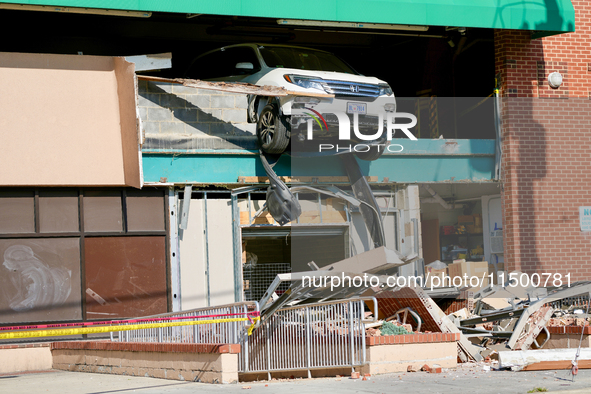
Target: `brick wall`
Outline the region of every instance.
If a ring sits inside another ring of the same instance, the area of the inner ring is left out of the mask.
[[[230,149],[235,148],[256,149],[255,123],[247,123],[246,109],[247,105],[247,95],[210,90],[192,88],[176,84],[138,80],[138,104],[142,126],[146,138],[142,149],[182,150],[187,152],[198,149]]]
[[[591,206],[591,87],[591,2],[573,0],[576,16],[576,32],[531,40],[530,32],[503,30],[495,31],[496,70],[502,81],[503,137],[503,187],[502,191],[505,245],[505,261],[509,270],[519,269],[524,272],[572,274],[573,281],[591,278],[591,234],[580,233],[578,206]],[[548,73],[559,71],[563,76],[563,85],[557,89],[549,88],[547,81]]]

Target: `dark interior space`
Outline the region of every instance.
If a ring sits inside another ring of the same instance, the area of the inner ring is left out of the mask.
[[[389,83],[398,99],[435,96],[439,98],[458,97],[485,98],[494,91],[494,56],[493,31],[489,29],[463,29],[432,26],[426,31],[347,28],[339,27],[279,25],[276,19],[164,13],[154,13],[148,18],[45,12],[0,10],[2,40],[0,51],[43,53],[125,56],[172,52],[172,69],[145,73],[165,77],[182,77],[193,59],[204,52],[227,45],[251,42],[295,45],[326,50],[337,54],[362,74],[379,78]],[[492,111],[487,107],[483,112],[490,118],[484,130],[474,131],[474,127],[464,127],[457,114],[471,107],[459,108],[454,103],[452,112],[446,105],[440,105],[439,116],[442,130],[439,134],[447,138],[494,138]],[[430,138],[429,133],[422,131],[420,138]],[[482,116],[476,112],[475,118],[482,124]]]

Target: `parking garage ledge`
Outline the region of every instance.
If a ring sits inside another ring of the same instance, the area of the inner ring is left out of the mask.
[[[378,183],[419,183],[442,182],[476,183],[494,181],[495,153],[495,140],[457,139],[458,140],[421,139],[414,141],[406,139],[393,139],[391,145],[398,144],[404,147],[400,153],[386,153],[379,159],[373,162],[358,160],[364,176],[376,177]],[[206,150],[177,150],[152,149],[143,151],[143,164],[144,182],[151,185],[192,184],[213,184],[224,185],[239,184],[239,178],[250,177],[262,177],[267,176],[256,152],[242,149]],[[338,157],[334,156],[297,158],[284,155],[274,168],[279,176],[301,176],[324,177],[347,176]]]

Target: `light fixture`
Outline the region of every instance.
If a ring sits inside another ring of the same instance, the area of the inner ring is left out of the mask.
[[[562,75],[558,72],[553,72],[548,75],[548,82],[550,87],[554,89],[556,89],[562,85],[563,79]]]
[[[47,6],[41,5],[10,4],[5,3],[0,3],[0,9],[12,10],[33,11],[58,12],[68,13],[87,14],[113,16],[119,16],[136,17],[147,18],[151,16],[152,12],[103,9],[92,8],[70,7]]]
[[[278,19],[277,22],[280,25],[308,26],[319,27],[353,28],[364,29],[400,30],[417,31],[426,31],[430,28],[428,26],[412,25],[385,24],[379,23],[368,23],[346,22],[324,21],[293,19]]]

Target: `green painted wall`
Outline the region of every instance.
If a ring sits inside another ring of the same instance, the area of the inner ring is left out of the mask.
[[[494,152],[495,140],[424,140],[412,141],[404,139],[391,141],[403,145],[405,149],[403,154],[384,154],[379,160],[371,162],[359,160],[360,167],[365,175],[378,177],[380,183],[387,177],[389,182],[411,183],[420,182],[480,182],[493,180],[495,160]],[[258,155],[252,151],[206,151],[195,153],[148,151],[143,154],[144,181],[148,183],[157,183],[164,177],[168,183],[187,183],[220,184],[236,183],[241,176],[266,176]],[[278,175],[307,176],[341,176],[347,175],[337,156],[306,158],[294,158],[284,154],[275,168]]]
[[[271,1],[249,0],[230,0],[216,1],[194,0],[31,0],[27,1],[5,1],[6,3],[127,10],[211,14],[257,17],[300,19],[370,23],[383,23],[440,26],[454,26],[509,29],[517,29],[559,32],[574,31],[575,25],[574,9],[570,0],[530,0],[526,1],[504,0],[323,0],[277,0]]]

